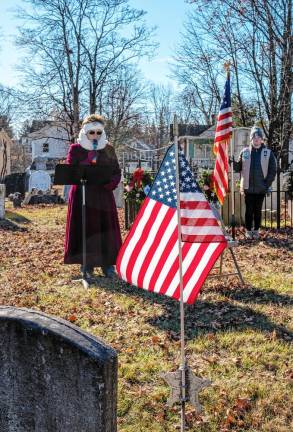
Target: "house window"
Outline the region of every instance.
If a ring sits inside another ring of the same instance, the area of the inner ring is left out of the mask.
[[[49,151],[49,144],[47,143],[43,143],[43,153],[48,153]]]

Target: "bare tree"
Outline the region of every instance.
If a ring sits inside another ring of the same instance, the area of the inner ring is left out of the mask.
[[[0,142],[2,148],[0,148],[2,156],[0,176],[0,184],[3,183],[4,183],[6,172],[8,159],[7,152],[7,144],[6,140],[1,140],[1,144]]]
[[[147,29],[143,21],[144,12],[128,7],[128,0],[24,0],[30,5],[30,9],[24,10],[20,9],[17,15],[25,21],[18,38],[18,45],[27,50],[27,57],[21,68],[24,75],[26,87],[26,97],[30,96],[28,100],[38,114],[47,115],[54,110],[60,113],[65,118],[71,137],[76,137],[79,126],[80,117],[99,108],[97,104],[97,98],[109,76],[117,71],[124,64],[134,58],[148,53],[150,48],[155,46],[151,41],[152,30]],[[123,29],[129,36],[122,36]]]
[[[169,139],[169,127],[172,122],[172,115],[174,108],[174,93],[173,88],[169,85],[155,84],[151,84],[149,91],[149,105],[148,114],[146,119],[149,125],[148,130],[152,133],[152,138],[156,148],[158,148],[167,143]]]
[[[14,113],[17,108],[17,102],[14,96],[13,90],[7,87],[0,85],[0,129],[4,129],[10,138],[13,136],[12,122]]]
[[[89,6],[86,13],[88,19],[89,31],[94,37],[87,40],[83,40],[82,44],[86,57],[85,66],[88,72],[89,80],[89,98],[90,112],[93,113],[98,109],[101,113],[102,109],[98,104],[98,100],[101,101],[101,93],[104,88],[104,84],[109,81],[109,76],[119,74],[119,69],[136,59],[151,54],[156,45],[152,40],[153,29],[148,29],[143,20],[145,13],[143,10],[137,10],[129,7],[128,0],[108,0],[104,5],[101,11],[101,17],[98,21],[93,19],[91,15],[94,12]],[[127,38],[123,34],[130,34]]]
[[[173,75],[184,88],[181,94],[181,98],[189,108],[189,118],[196,122],[203,122],[210,125],[211,115],[215,112],[218,107],[220,101],[219,76],[220,77],[218,55],[215,48],[205,42],[205,38],[200,33],[195,11],[189,15],[188,21],[184,24],[184,28],[182,34],[182,40],[178,48],[174,57],[174,63],[172,67]]]
[[[138,70],[135,66],[129,65],[123,65],[118,69],[114,75],[112,73],[101,89],[99,96],[97,100],[101,110],[107,119],[107,132],[112,144],[116,147],[121,146],[132,136],[137,136],[142,118],[146,97],[146,87],[143,83]]]
[[[193,20],[197,19],[198,31],[205,36],[208,45],[214,47],[217,60],[220,64],[225,59],[231,61],[234,74],[234,87],[243,123],[246,123],[244,104],[252,103],[258,107],[258,117],[265,131],[269,146],[273,148],[279,158],[283,158],[283,165],[287,163],[289,137],[292,130],[292,62],[293,54],[292,31],[292,0],[246,0],[238,3],[233,0],[211,1],[198,0],[192,2],[194,7]]]

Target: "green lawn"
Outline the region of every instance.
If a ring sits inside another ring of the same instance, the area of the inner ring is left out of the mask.
[[[161,432],[176,431],[180,421],[178,407],[168,408],[166,404],[169,390],[159,373],[177,369],[180,362],[179,321],[179,303],[164,297],[148,293],[119,281],[113,283],[102,278],[98,285],[88,290],[72,282],[72,277],[78,273],[78,266],[66,266],[62,265],[64,230],[66,215],[66,206],[29,206],[17,210],[9,209],[6,222],[0,225],[0,289],[1,304],[33,308],[67,319],[87,331],[102,338],[118,351],[119,363],[118,428],[120,432]],[[250,431],[283,432],[292,430],[292,385],[293,381],[292,330],[290,323],[292,316],[292,250],[289,245],[292,240],[292,230],[285,229],[278,233],[274,231],[265,233],[265,240],[258,243],[243,243],[235,250],[247,285],[242,288],[237,278],[210,279],[204,286],[198,299],[194,305],[186,307],[186,350],[189,365],[198,376],[209,378],[213,384],[201,393],[200,400],[204,408],[203,415],[197,415],[192,406],[187,405],[187,420],[190,431],[203,432]],[[231,262],[227,260],[227,270],[232,269]]]

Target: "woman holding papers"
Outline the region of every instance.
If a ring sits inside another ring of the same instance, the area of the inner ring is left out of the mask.
[[[108,166],[112,173],[111,181],[103,185],[86,185],[86,268],[83,268],[82,239],[82,187],[78,185],[71,186],[69,195],[66,232],[64,264],[81,264],[81,272],[88,280],[92,279],[94,267],[101,267],[105,277],[113,277],[115,273],[114,266],[118,252],[121,246],[121,237],[116,206],[112,191],[118,186],[121,178],[121,172],[114,149],[107,140],[104,128],[106,122],[101,115],[93,114],[85,118],[76,144],[71,144],[67,157],[67,163],[77,165],[81,164],[101,166]]]

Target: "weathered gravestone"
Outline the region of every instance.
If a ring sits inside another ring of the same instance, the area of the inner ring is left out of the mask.
[[[124,206],[124,196],[123,198],[124,190],[124,186],[123,182],[120,182],[116,189],[113,191],[116,205],[116,207],[121,208],[125,207]]]
[[[0,432],[116,432],[117,368],[117,356],[115,351],[101,341],[66,321],[36,311],[11,307],[0,307]]]
[[[49,174],[47,172],[43,171],[33,171],[30,176],[29,179],[29,191],[30,191],[34,188],[38,190],[46,191],[51,188],[51,178]]]
[[[6,196],[8,196],[17,192],[21,193],[22,196],[26,195],[25,194],[25,183],[26,173],[14,173],[6,176],[5,179],[6,192]]]

